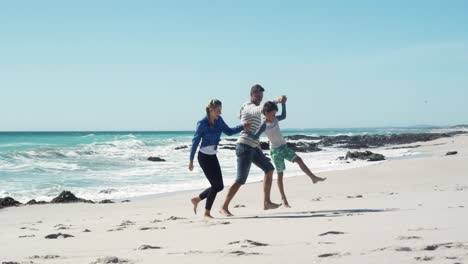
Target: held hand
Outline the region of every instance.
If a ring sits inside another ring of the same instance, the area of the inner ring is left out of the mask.
[[[279,98],[281,98],[280,102],[281,104],[285,104],[287,100],[287,96],[285,95],[284,95]]]
[[[193,171],[194,166],[193,165],[193,161],[191,161],[190,160],[189,165],[188,167],[189,171]]]
[[[249,130],[250,132],[250,124],[248,123],[244,123],[243,125],[243,129],[248,132]]]

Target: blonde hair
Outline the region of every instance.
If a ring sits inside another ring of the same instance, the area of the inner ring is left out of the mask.
[[[222,102],[220,100],[216,99],[213,99],[209,101],[206,107],[206,114],[208,119],[210,123],[210,125],[214,125],[211,123],[209,112],[210,114],[210,109],[215,109],[220,106],[222,106]]]

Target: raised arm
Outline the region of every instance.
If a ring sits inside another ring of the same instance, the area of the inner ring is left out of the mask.
[[[254,115],[258,115],[262,114],[263,106],[262,104],[258,106],[254,106],[250,105],[248,106],[250,107],[244,108],[243,112],[244,110],[247,114]],[[272,102],[277,103],[277,104],[281,102],[282,97],[275,98],[277,99],[272,100]]]
[[[278,121],[282,121],[282,120],[286,119],[286,104],[284,103],[282,103],[282,111],[281,115],[277,115],[276,118]]]

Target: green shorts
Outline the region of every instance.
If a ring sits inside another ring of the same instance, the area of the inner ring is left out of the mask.
[[[277,172],[283,172],[285,169],[285,161],[283,160],[289,160],[287,161],[293,162],[298,156],[295,152],[287,147],[287,145],[283,145],[277,148],[272,148],[270,152],[271,157],[275,165]]]

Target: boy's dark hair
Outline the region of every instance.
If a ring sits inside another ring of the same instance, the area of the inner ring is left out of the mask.
[[[264,92],[265,90],[261,85],[257,84],[256,84],[252,86],[251,89],[250,93],[251,95],[255,92]]]
[[[278,111],[278,109],[277,104],[271,101],[267,101],[263,106],[262,113],[265,114],[272,111]]]

